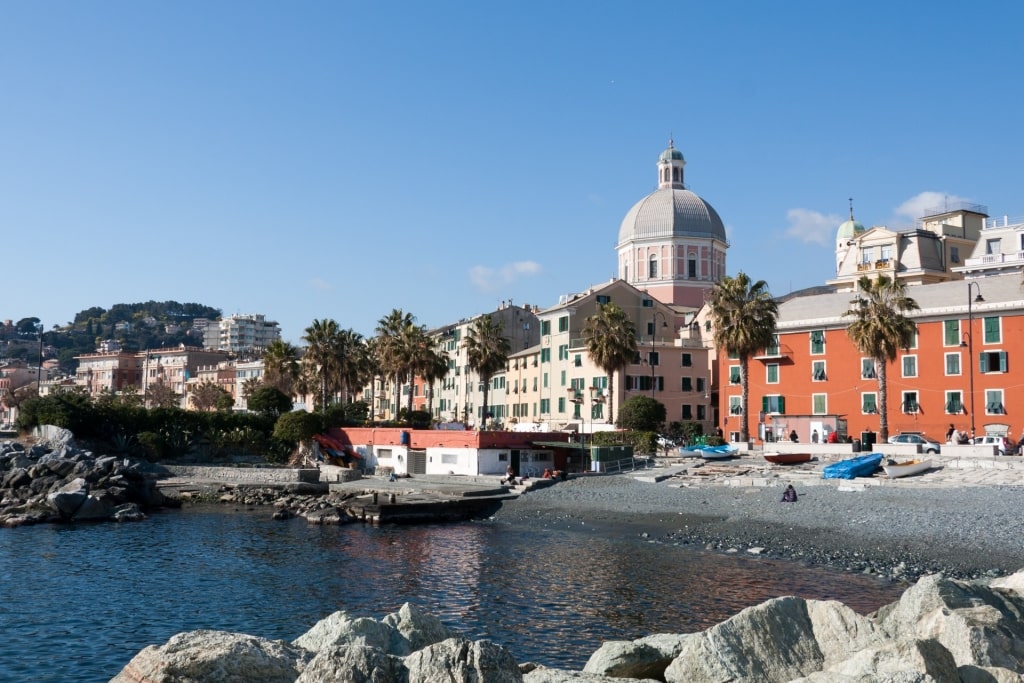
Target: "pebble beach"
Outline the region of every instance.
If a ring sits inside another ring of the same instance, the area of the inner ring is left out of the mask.
[[[958,486],[956,470],[938,467],[937,472],[897,486],[860,486],[847,482],[786,476],[785,470],[758,486],[738,486],[728,480],[694,483],[671,477],[654,477],[651,470],[619,475],[586,475],[509,500],[491,521],[515,526],[590,527],[597,531],[632,533],[652,543],[688,545],[721,552],[758,554],[876,575],[907,582],[937,571],[954,578],[981,578],[1010,574],[1024,567],[1024,485],[995,483]],[[779,502],[787,483],[793,483],[800,499],[794,503]]]

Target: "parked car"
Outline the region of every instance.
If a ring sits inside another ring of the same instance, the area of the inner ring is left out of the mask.
[[[916,433],[903,433],[889,437],[888,442],[891,444],[912,444],[919,445],[922,452],[936,454],[940,453],[941,446],[938,442],[922,434]]]
[[[1000,455],[1011,455],[1017,453],[1017,445],[1010,437],[989,435],[975,437],[973,445],[991,445],[996,446]]]
[[[664,435],[659,435],[657,438],[657,442],[658,448],[663,450],[672,449],[677,446],[676,442],[670,438]]]

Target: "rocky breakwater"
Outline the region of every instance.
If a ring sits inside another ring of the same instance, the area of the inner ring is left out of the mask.
[[[0,526],[9,527],[41,523],[85,521],[137,521],[145,518],[144,510],[160,507],[173,507],[177,502],[162,495],[152,480],[146,477],[141,462],[115,456],[98,456],[74,446],[69,432],[56,438],[27,447],[19,442],[11,441],[0,444]]]
[[[931,575],[921,579],[896,602],[864,617],[838,602],[782,597],[754,606],[703,632],[684,634],[658,634],[632,641],[605,642],[591,657],[582,672],[516,662],[506,648],[486,640],[471,641],[446,628],[438,619],[418,612],[408,605],[379,621],[336,612],[291,643],[226,632],[197,631],[178,634],[163,645],[144,648],[111,682],[181,681],[275,683],[296,682],[453,683],[523,681],[527,683],[567,683],[571,681],[659,681],[671,683],[1009,683],[1024,679],[1024,571],[996,580],[967,582]]]

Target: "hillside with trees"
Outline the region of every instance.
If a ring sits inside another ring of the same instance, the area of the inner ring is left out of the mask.
[[[70,374],[76,370],[75,356],[95,352],[99,343],[104,340],[114,340],[127,350],[140,350],[181,345],[202,346],[202,336],[193,329],[195,318],[217,319],[222,316],[219,309],[196,303],[162,302],[148,301],[140,303],[118,303],[107,309],[97,306],[79,312],[65,325],[55,325],[49,330],[43,330],[39,318],[31,317],[22,319],[13,324],[0,326],[0,356],[34,362],[38,359],[40,332],[42,336],[44,358],[58,358],[63,371]]]

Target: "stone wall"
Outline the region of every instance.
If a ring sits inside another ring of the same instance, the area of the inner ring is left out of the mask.
[[[177,465],[164,465],[163,467],[171,477],[213,481],[238,484],[262,485],[304,483],[318,483],[320,479],[320,470],[315,468],[267,468],[245,467],[226,467],[193,465],[189,466]]]

